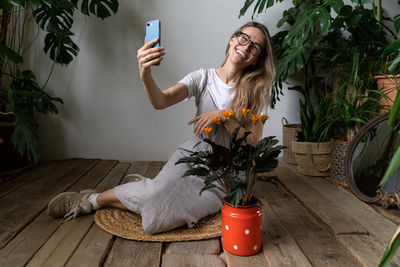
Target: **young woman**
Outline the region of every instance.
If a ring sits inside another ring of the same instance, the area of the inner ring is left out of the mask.
[[[175,85],[162,91],[153,80],[151,73],[151,67],[164,59],[164,47],[151,47],[158,41],[156,40],[147,43],[137,51],[137,58],[142,82],[151,103],[155,109],[163,109],[175,104],[187,98],[194,97],[197,109],[197,115],[187,124],[194,124],[194,134],[182,144],[178,148],[154,180],[143,178],[136,182],[123,184],[99,194],[93,190],[86,190],[79,192],[67,192],[59,194],[48,204],[48,215],[54,217],[75,218],[78,214],[87,213],[102,207],[115,207],[132,211],[141,215],[143,228],[146,232],[155,233],[169,230],[186,224],[191,227],[204,217],[220,210],[224,195],[217,189],[206,190],[199,197],[199,192],[203,186],[203,180],[197,176],[181,177],[192,165],[188,164],[174,165],[180,157],[187,156],[194,151],[204,150],[208,145],[202,140],[202,130],[213,123],[212,120],[217,116],[222,116],[223,110],[228,108],[234,110],[237,117],[221,123],[218,131],[213,131],[210,135],[210,139],[217,143],[227,145],[229,135],[244,119],[240,114],[241,108],[250,108],[254,114],[265,113],[269,94],[269,90],[275,74],[273,54],[268,31],[264,25],[256,22],[248,22],[232,34],[226,49],[226,57],[221,67],[207,70],[202,69],[192,72]],[[256,124],[249,121],[246,129],[241,128],[240,132],[248,131],[252,132],[247,138],[248,143],[255,144],[262,138],[263,125],[260,121]]]

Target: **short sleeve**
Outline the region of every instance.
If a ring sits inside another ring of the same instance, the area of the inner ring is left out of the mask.
[[[194,97],[197,98],[200,96],[204,81],[205,77],[205,71],[204,69],[200,69],[192,72],[187,75],[181,80],[178,82],[184,84],[188,89],[188,98]]]

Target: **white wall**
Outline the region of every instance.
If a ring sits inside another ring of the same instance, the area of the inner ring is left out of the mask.
[[[251,18],[251,11],[244,17],[238,19],[239,11],[245,0],[205,0],[199,1],[189,0],[157,0],[125,1],[121,0],[117,15],[102,21],[95,17],[75,16],[74,39],[80,47],[80,54],[68,67],[56,65],[46,89],[53,95],[62,97],[65,104],[59,106],[60,114],[56,116],[37,116],[40,125],[39,134],[41,154],[43,160],[76,157],[111,159],[117,159],[121,161],[144,160],[167,160],[178,144],[185,140],[191,133],[192,127],[186,124],[195,114],[194,101],[185,102],[161,111],[154,110],[149,102],[139,79],[136,57],[136,50],[143,45],[145,20],[160,19],[162,23],[162,45],[166,47],[166,56],[160,67],[153,67],[153,75],[160,88],[166,88],[175,84],[188,73],[199,68],[219,67],[222,62],[226,45],[232,32]],[[285,116],[292,123],[299,122],[297,92],[285,91],[285,95],[277,105],[275,110],[268,112],[271,118],[265,125],[264,135],[274,135],[281,139],[282,131],[281,117]],[[51,68],[51,63],[39,48],[31,57],[32,66],[41,84],[45,81]],[[278,31],[276,24],[281,16],[285,2],[260,15],[255,19],[267,25],[272,35]]]

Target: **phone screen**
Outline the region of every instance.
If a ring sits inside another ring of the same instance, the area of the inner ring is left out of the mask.
[[[155,39],[159,39],[159,42],[152,47],[158,47],[160,46],[161,36],[161,24],[160,20],[152,20],[146,22],[146,42],[149,42]]]

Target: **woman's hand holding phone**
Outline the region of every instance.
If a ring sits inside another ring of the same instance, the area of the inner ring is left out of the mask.
[[[158,46],[160,47],[152,47],[160,40],[156,39],[146,43],[146,39],[144,46],[138,49],[137,53],[137,57],[140,74],[142,80],[147,77],[146,76],[151,74],[151,66],[158,64],[162,61],[165,54],[165,50],[164,47]]]

